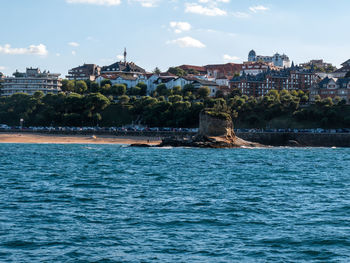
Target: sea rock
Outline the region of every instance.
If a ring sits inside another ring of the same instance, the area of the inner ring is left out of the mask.
[[[131,144],[130,147],[138,147],[147,148],[152,147],[152,146],[148,144],[136,143],[135,144]]]
[[[227,148],[250,147],[260,147],[264,145],[256,143],[246,141],[239,138],[235,135],[233,127],[233,123],[231,118],[229,114],[223,113],[215,113],[204,111],[200,114],[200,119],[199,130],[198,134],[193,137],[189,139],[179,139],[174,137],[168,138],[163,139],[159,147],[171,146],[174,147],[186,147],[209,148]]]

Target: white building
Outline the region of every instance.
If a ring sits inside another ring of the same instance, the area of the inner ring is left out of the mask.
[[[248,55],[248,62],[260,62],[273,63],[274,66],[281,67],[290,67],[291,65],[290,61],[288,56],[284,54],[280,55],[281,54],[277,53],[272,56],[266,56],[256,55],[256,52],[253,50],[251,50]]]
[[[58,93],[61,89],[62,84],[60,77],[59,79],[60,74],[53,74],[47,71],[42,72],[37,68],[27,68],[25,73],[21,73],[17,71],[12,75],[15,77],[5,77],[2,82],[1,95],[4,96],[10,96],[16,93],[25,93],[29,95],[33,95],[37,91],[41,91],[45,94],[52,93]]]

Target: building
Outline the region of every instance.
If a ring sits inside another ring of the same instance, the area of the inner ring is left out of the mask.
[[[24,93],[32,95],[37,91],[41,91],[45,94],[52,93],[58,93],[61,89],[62,84],[60,77],[59,79],[60,74],[53,74],[48,71],[41,72],[39,68],[27,68],[25,73],[21,73],[17,71],[12,75],[15,77],[5,77],[2,84],[1,95],[4,96],[10,96],[16,93]]]
[[[194,72],[201,75],[205,75],[207,74],[207,70],[206,67],[202,66],[186,65],[182,65],[177,68],[180,68],[186,72],[186,73],[193,74]]]
[[[68,75],[66,77],[67,79],[72,80],[86,80],[95,81],[96,79],[100,74],[101,68],[98,66],[94,64],[84,64],[84,65],[73,68],[68,71]]]
[[[144,74],[147,72],[144,69],[136,65],[135,63],[131,62],[127,62],[126,57],[127,57],[127,53],[125,48],[124,53],[124,61],[122,61],[116,62],[108,66],[105,66],[101,68],[101,74],[108,74],[115,73],[120,74],[135,75],[133,76]]]
[[[299,64],[300,67],[307,68],[315,67],[319,69],[323,69],[325,70],[329,68],[333,68],[333,65],[331,63],[327,63],[322,60],[324,59],[317,59],[313,60],[309,60],[311,61],[305,63]]]
[[[241,64],[231,63],[228,63],[224,64],[213,64],[204,66],[206,69],[208,78],[212,78],[216,79],[229,76],[232,78],[234,76],[240,74],[243,65]]]
[[[350,104],[350,78],[338,78],[340,79],[326,77],[317,84],[313,86],[310,90],[310,101],[313,102],[315,101],[315,98],[318,94],[322,100],[329,97],[333,99],[338,96],[341,99],[345,100],[347,104]]]
[[[198,89],[202,87],[208,87],[210,91],[209,97],[215,97],[216,93],[218,90],[219,85],[215,82],[206,80],[193,77],[183,77],[187,82],[187,84],[191,84],[196,89]]]
[[[103,74],[96,79],[96,82],[100,85],[103,80],[110,80],[112,84],[112,85],[117,84],[123,84],[129,89],[136,86],[139,82],[143,82],[141,81],[146,79],[146,78],[142,76],[137,76],[125,74],[110,73],[107,73]]]
[[[230,82],[231,89],[237,89],[241,91],[243,95],[257,97],[265,95],[271,90],[302,90],[305,92],[311,89],[311,88],[316,82],[318,78],[312,70],[308,70],[298,67],[294,67],[281,70],[269,70],[263,73],[255,75],[250,75],[243,73],[241,76],[233,78]]]
[[[350,59],[341,64],[342,66],[341,68],[333,72],[332,75],[335,78],[344,78],[349,71],[350,73]]]
[[[227,78],[231,79],[234,76],[239,74],[242,69],[242,64],[231,63],[228,63],[224,64],[212,64],[203,66],[185,65],[178,66],[178,68],[180,68],[184,70],[188,75],[193,75],[202,79],[212,80],[215,81],[215,79],[222,78]]]
[[[277,53],[272,56],[266,56],[256,55],[256,52],[253,50],[251,50],[248,55],[248,62],[260,62],[273,63],[274,66],[281,67],[289,67],[291,66],[289,57],[288,56],[284,54],[280,55],[281,54]]]
[[[245,62],[242,67],[242,69],[240,73],[240,75],[244,74],[248,75],[252,75],[256,76],[257,75],[268,71],[273,65],[272,63],[262,62]]]

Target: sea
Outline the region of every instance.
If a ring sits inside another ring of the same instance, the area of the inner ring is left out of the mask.
[[[284,148],[228,149],[158,148],[131,148],[121,145],[15,144],[0,144],[0,262],[350,262],[350,149],[340,148]]]

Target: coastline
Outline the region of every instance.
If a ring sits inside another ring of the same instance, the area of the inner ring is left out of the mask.
[[[90,135],[66,135],[35,133],[0,133],[0,144],[5,143],[12,143],[35,144],[133,144],[137,143],[144,144],[157,145],[162,141],[158,138],[153,137],[135,136],[124,136],[102,135],[98,135],[94,136]]]

